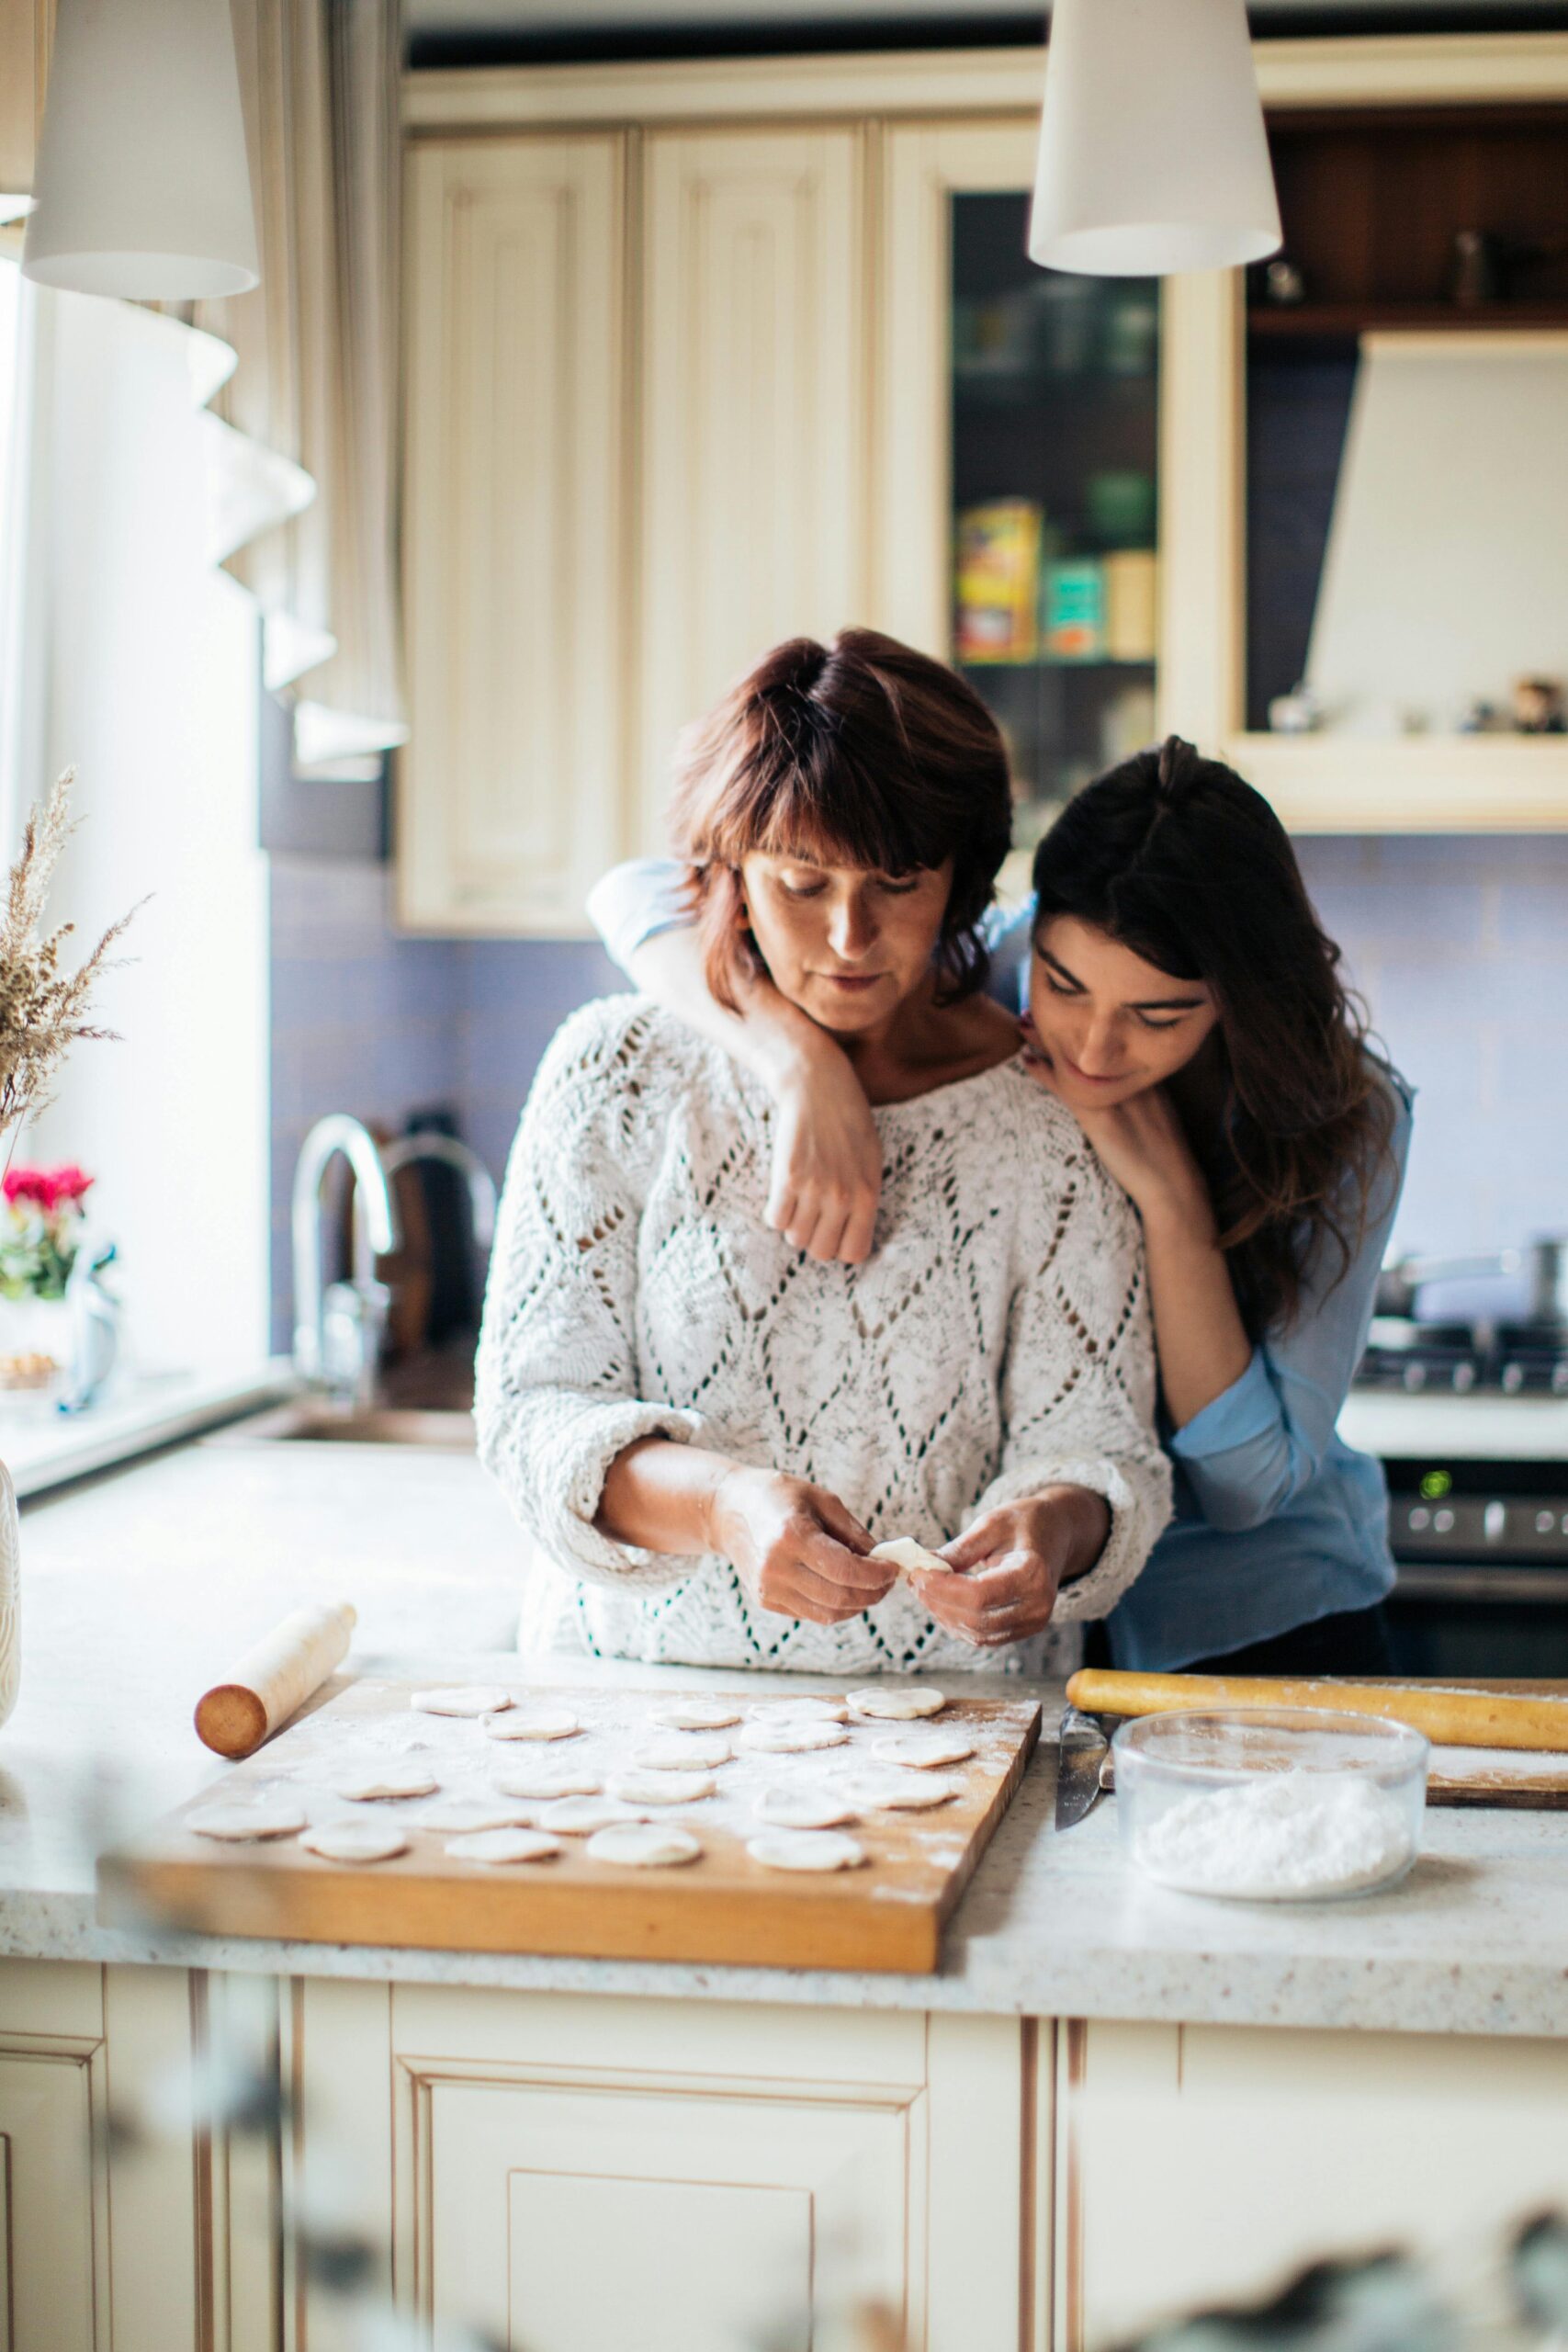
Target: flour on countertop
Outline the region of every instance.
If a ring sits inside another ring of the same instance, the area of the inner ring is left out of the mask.
[[[1413,1838],[1406,1818],[1396,1802],[1372,1782],[1289,1770],[1179,1800],[1138,1830],[1132,1850],[1139,1867],[1165,1885],[1192,1893],[1263,1900],[1338,1894],[1377,1885],[1413,1858]]]

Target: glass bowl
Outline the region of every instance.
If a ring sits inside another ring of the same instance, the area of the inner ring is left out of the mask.
[[[1161,1713],[1132,1720],[1119,1728],[1112,1742],[1117,1807],[1124,1855],[1144,1875],[1181,1892],[1235,1901],[1314,1901],[1361,1895],[1393,1885],[1407,1873],[1419,1850],[1430,1747],[1423,1734],[1379,1717],[1317,1709],[1235,1708]]]

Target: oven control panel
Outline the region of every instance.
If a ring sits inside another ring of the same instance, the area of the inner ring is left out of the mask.
[[[1396,1561],[1416,1563],[1449,1560],[1481,1566],[1490,1562],[1513,1566],[1568,1567],[1568,1463],[1387,1461],[1384,1465],[1390,1487],[1390,1542]]]

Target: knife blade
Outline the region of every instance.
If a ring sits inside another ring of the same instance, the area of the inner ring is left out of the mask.
[[[1089,1815],[1101,1791],[1100,1771],[1110,1747],[1104,1729],[1096,1719],[1070,1704],[1065,1709],[1060,1726],[1055,1825],[1058,1832],[1073,1826]]]

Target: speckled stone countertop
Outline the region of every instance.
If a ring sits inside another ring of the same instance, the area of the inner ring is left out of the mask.
[[[360,1611],[352,1669],[441,1680],[491,1678],[513,1642],[525,1549],[500,1499],[471,1458],[402,1449],[236,1442],[206,1440],[25,1509],[22,1698],[0,1736],[0,1953],[37,1958],[149,1962],[275,1973],[690,1997],[1397,2030],[1568,2035],[1568,1812],[1430,1810],[1424,1855],[1404,1885],[1381,1896],[1321,1905],[1228,1905],[1162,1893],[1122,1869],[1112,1800],[1064,1837],[1053,1833],[1054,1747],[1041,1747],[955,1917],[938,1975],[914,1978],[334,1947],[107,1931],[95,1922],[91,1857],[99,1845],[146,1823],[225,1772],[190,1729],[195,1697],[284,1611],[309,1599],[352,1599]],[[724,1687],[748,1677],[552,1660],[539,1679]],[[1020,1695],[1024,1686],[987,1676],[974,1686]],[[1040,1686],[1049,1731],[1062,1694]]]

